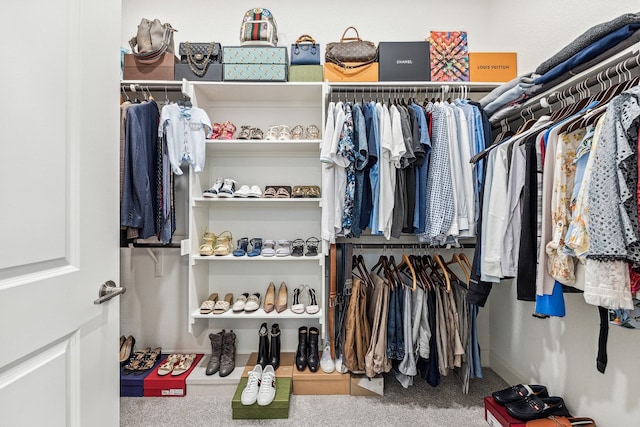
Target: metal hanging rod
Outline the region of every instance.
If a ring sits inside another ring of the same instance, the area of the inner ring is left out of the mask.
[[[354,243],[346,241],[339,241],[338,244],[352,244],[354,249],[409,249],[432,250],[454,250],[473,249],[476,247],[476,243],[461,243],[457,246],[452,245],[448,246],[439,246],[417,243]]]
[[[122,89],[133,93],[140,92],[148,91],[169,92],[182,92],[182,86],[169,85],[157,84],[139,84],[135,83],[127,84],[121,84]]]

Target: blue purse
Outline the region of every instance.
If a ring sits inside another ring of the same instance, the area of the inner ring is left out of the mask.
[[[297,39],[295,43],[291,45],[291,56],[290,65],[320,65],[320,47],[311,36],[304,34]]]

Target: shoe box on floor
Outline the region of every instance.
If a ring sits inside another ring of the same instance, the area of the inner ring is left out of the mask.
[[[384,396],[384,377],[380,375],[370,378],[365,375],[352,374],[350,384],[350,395],[355,396]]]
[[[308,367],[303,371],[299,371],[295,367],[293,373],[293,394],[300,395],[350,395],[350,374],[342,374],[336,371],[332,373],[328,374],[319,369],[316,373],[310,371]]]
[[[158,369],[156,368],[144,379],[144,397],[165,396],[180,397],[185,396],[187,392],[186,379],[202,358],[204,354],[197,354],[195,359],[188,371],[180,375],[174,376],[171,373],[163,376],[158,375]]]
[[[159,60],[149,63],[140,62],[133,54],[125,54],[124,59],[123,80],[164,80],[169,81],[174,80],[174,66],[179,62],[175,55],[165,52]]]
[[[287,419],[289,415],[289,411],[292,381],[291,378],[281,377],[276,377],[276,393],[273,401],[268,405],[264,406],[260,406],[257,402],[251,405],[243,405],[241,402],[241,395],[249,378],[243,377],[240,381],[232,400],[232,419]]]
[[[488,423],[491,427],[525,427],[527,422],[518,420],[509,415],[509,414],[504,406],[500,405],[490,396],[484,398],[485,418]]]
[[[281,352],[280,359],[280,363],[278,368],[275,372],[277,378],[291,378],[294,370],[295,353],[291,352]],[[242,378],[247,378],[250,371],[254,368],[257,363],[258,357],[258,352],[252,352],[249,358],[242,374]]]
[[[166,359],[167,355],[162,355],[156,362],[153,368],[144,372],[140,375],[135,375],[135,372],[124,376],[124,365],[120,369],[120,397],[144,397],[144,379],[152,372]]]

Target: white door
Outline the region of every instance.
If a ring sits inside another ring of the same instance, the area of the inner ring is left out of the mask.
[[[120,1],[44,0],[14,1],[1,2],[2,34],[0,38],[0,84],[3,95],[0,104],[0,214],[0,426],[116,426],[119,422],[119,379],[118,374],[119,296],[99,306],[94,304],[101,283],[119,278],[118,231],[119,95]]]

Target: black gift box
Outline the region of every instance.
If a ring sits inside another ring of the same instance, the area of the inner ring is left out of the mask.
[[[429,43],[424,41],[413,41],[409,42],[379,42],[379,81],[430,81],[430,75]]]

